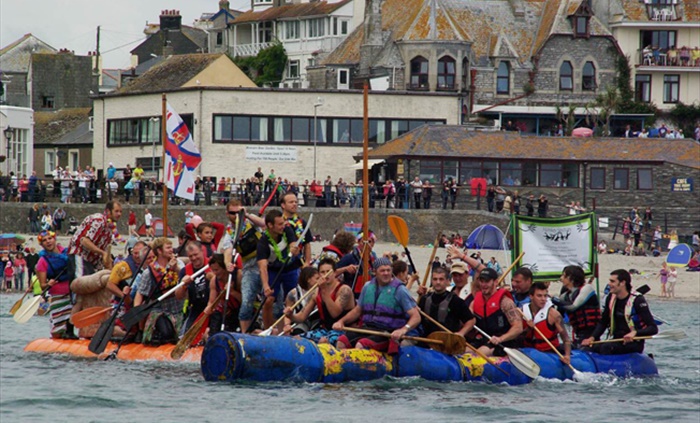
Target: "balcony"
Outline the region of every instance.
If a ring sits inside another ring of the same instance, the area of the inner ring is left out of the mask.
[[[658,4],[646,3],[646,7],[648,16],[650,20],[655,21],[675,21],[679,19],[676,8],[676,0],[670,0],[666,3],[662,4]]]
[[[651,71],[672,71],[700,72],[700,47],[695,47],[691,49],[657,49],[653,50],[647,49],[642,49],[638,50],[636,67],[640,70]]]
[[[407,83],[406,86],[406,90],[411,91],[430,91],[430,86],[428,82],[422,82],[418,83]]]
[[[243,57],[256,56],[261,50],[272,46],[274,44],[271,42],[262,42],[264,43],[250,44],[244,44],[233,47],[228,48],[230,55],[234,57]]]

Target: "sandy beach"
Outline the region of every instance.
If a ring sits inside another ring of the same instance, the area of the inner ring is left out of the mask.
[[[619,254],[599,254],[600,284],[601,293],[604,288],[611,271],[622,268],[628,270],[635,269],[641,274],[632,274],[633,287],[637,287],[647,284],[652,290],[645,296],[656,299],[665,300],[661,296],[661,285],[658,274],[666,255],[658,257],[648,257],[626,256]],[[675,289],[676,300],[700,301],[700,272],[688,272],[683,268],[679,268],[677,283]],[[415,245],[409,245],[410,253],[422,279],[432,252],[432,247]],[[510,252],[490,250],[480,250],[485,261],[495,256],[504,271],[510,263]],[[375,245],[374,251],[380,255],[386,253],[397,253],[399,257],[404,247],[397,243],[379,242]],[[24,235],[27,240],[25,246],[40,249],[35,236],[29,235]],[[312,253],[316,256],[328,242],[324,241],[312,243]],[[436,255],[444,263],[447,253],[446,248],[438,248]],[[550,293],[557,294],[560,290],[561,286],[559,282],[553,282],[550,286]],[[124,254],[124,242],[112,249],[113,255]],[[68,245],[70,238],[66,236],[59,236],[59,243],[64,246]],[[508,276],[506,282],[511,281]],[[470,254],[474,251],[470,250]]]

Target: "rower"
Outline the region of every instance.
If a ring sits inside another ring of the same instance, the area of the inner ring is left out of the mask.
[[[421,319],[416,303],[403,283],[392,275],[392,263],[387,257],[376,258],[374,264],[376,276],[363,287],[357,305],[346,315],[333,325],[333,329],[342,331],[346,325],[354,322],[361,318],[365,328],[374,330],[391,332],[391,342],[383,337],[354,334],[344,335],[338,339],[337,348],[344,349],[353,347],[363,349],[372,349],[394,353],[398,352],[398,342],[410,330],[417,327]]]
[[[297,195],[293,192],[288,192],[283,195],[280,206],[282,210],[283,216],[289,226],[293,228],[297,237],[300,237],[307,225],[306,220],[298,216],[298,200]],[[298,241],[301,246],[301,256],[304,263],[310,266],[312,262],[311,249],[311,244],[313,241],[313,236],[310,230],[307,231],[304,239]]]
[[[658,333],[658,328],[651,313],[647,302],[643,295],[632,292],[631,275],[625,269],[619,269],[612,272],[609,279],[610,294],[606,300],[601,320],[590,337],[583,340],[582,346],[590,346],[594,340],[598,340],[607,328],[609,338],[618,339],[623,338],[622,342],[603,343],[594,347],[594,351],[604,354],[642,353],[644,349],[644,340],[634,340],[635,337],[652,336]]]
[[[179,272],[179,278],[184,284],[175,291],[176,298],[181,301],[188,300],[187,307],[185,311],[185,319],[180,333],[183,334],[192,326],[199,315],[203,312],[209,301],[209,295],[210,291],[208,274],[210,270],[200,274],[193,278],[194,274],[208,264],[209,260],[204,254],[200,241],[191,241],[186,244],[186,251],[190,262]]]
[[[438,267],[433,270],[431,279],[432,291],[421,297],[418,304],[420,309],[451,331],[463,336],[474,326],[475,318],[464,301],[454,291],[450,292],[446,290],[449,283],[447,271],[444,267]],[[427,336],[434,332],[443,330],[428,319],[423,319],[422,324],[423,332],[420,336]]]
[[[525,331],[524,346],[531,347],[543,352],[550,352],[552,347],[543,339],[542,334],[555,347],[560,347],[559,336],[564,344],[564,356],[559,358],[564,364],[570,364],[571,342],[563,324],[563,320],[561,315],[556,309],[548,297],[548,287],[542,282],[535,282],[530,289],[530,302],[522,306],[523,314],[526,324],[531,328]],[[539,332],[533,329],[538,328]]]
[[[55,339],[77,339],[69,319],[71,314],[72,306],[70,298],[71,294],[69,286],[73,276],[69,270],[69,259],[65,250],[57,245],[55,232],[44,230],[36,238],[44,249],[39,253],[40,257],[35,269],[42,289],[50,287],[48,291],[50,298],[50,313],[51,337]]]
[[[598,297],[595,290],[591,284],[586,284],[584,271],[580,266],[574,265],[570,265],[565,267],[560,278],[563,286],[566,291],[558,298],[551,299],[561,312],[565,312],[568,316],[570,324],[572,328],[572,335],[574,344],[577,348],[583,340],[591,336],[597,325],[601,319],[601,312]]]
[[[522,332],[522,319],[513,301],[511,293],[504,288],[497,288],[498,273],[493,269],[484,267],[479,274],[479,283],[481,291],[476,294],[474,300],[469,308],[476,317],[476,325],[492,337],[488,340],[479,334],[474,341],[474,346],[478,346],[480,351],[487,355],[504,355],[504,351],[497,346],[518,348],[518,338]]]
[[[472,292],[471,286],[468,282],[469,276],[469,268],[467,264],[461,261],[454,261],[450,268],[450,274],[454,285],[447,288],[448,291],[456,293],[458,297],[465,301],[465,303],[468,307],[471,302],[467,303],[466,301]],[[473,296],[471,298],[473,301]]]
[[[369,255],[369,265],[372,269],[376,254],[372,251],[378,237],[370,230],[368,233],[368,238],[365,245],[363,238],[363,233],[357,234],[357,244],[351,253],[347,254],[337,262],[337,269],[343,272],[343,283],[350,286],[353,290],[356,299],[358,298],[366,281],[364,279],[363,258],[363,254]],[[373,276],[370,271],[370,278]]]
[[[213,255],[209,262],[211,273],[207,276],[209,280],[209,301],[203,312],[210,317],[208,334],[211,336],[219,332],[224,320],[224,329],[229,332],[233,332],[237,330],[240,325],[239,318],[239,313],[242,296],[241,294],[242,264],[240,256],[236,255],[234,272],[230,273],[227,269],[225,261],[224,255],[218,253]],[[226,291],[228,283],[229,277],[231,277],[231,284],[228,299],[224,299],[217,304],[214,303],[219,294]],[[226,307],[223,306],[226,300]],[[224,309],[227,314],[224,316]]]
[[[354,296],[350,287],[341,283],[334,272],[335,264],[332,258],[324,258],[319,264],[318,268],[309,281],[309,290],[315,285],[320,284],[314,300],[309,301],[300,312],[296,313],[289,307],[285,308],[285,314],[293,323],[300,323],[306,321],[313,310],[317,308],[320,318],[320,328],[306,332],[300,336],[318,343],[328,343],[335,345],[342,332],[333,329],[333,325],[355,307]],[[307,267],[301,272],[308,272]]]
[[[511,293],[517,308],[521,308],[530,302],[531,296],[531,289],[533,276],[531,270],[525,267],[519,267],[514,273],[511,281],[512,289]]]

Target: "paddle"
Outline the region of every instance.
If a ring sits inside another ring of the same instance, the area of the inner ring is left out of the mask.
[[[94,307],[91,307],[80,311],[73,315],[70,319],[74,327],[80,329],[102,321],[105,313],[113,310],[113,307],[103,307],[98,306]]]
[[[320,287],[318,283],[311,288],[297,301],[290,307],[293,310],[302,303],[305,299],[309,297],[311,293],[316,292],[314,291]],[[259,333],[259,336],[269,336],[274,328],[286,317],[283,314],[279,319],[272,324],[269,328]],[[333,270],[329,270],[320,277],[326,278]]]
[[[503,347],[503,348],[511,363],[515,367],[527,376],[533,379],[537,378],[540,372],[540,368],[539,365],[526,355],[518,350],[507,347]],[[486,333],[480,328],[477,326],[473,327],[489,340],[491,339],[491,336]]]
[[[225,318],[227,311],[227,305],[230,292],[231,283],[232,279],[232,274],[230,273],[229,272],[227,284],[226,288],[225,293],[227,300],[224,304],[223,309],[221,328],[220,330],[223,331],[225,330]],[[218,298],[215,302],[216,303],[218,302]]]
[[[175,360],[179,360],[185,352],[191,345],[194,340],[198,335],[204,325],[208,319],[203,310],[194,323],[185,333],[171,352],[171,358]],[[226,292],[222,290],[215,299],[213,304],[215,305],[219,303],[226,293]],[[225,315],[224,313],[222,320],[225,321]],[[230,282],[230,275],[229,280]]]
[[[468,348],[480,357],[485,360],[490,364],[502,372],[507,376],[510,376],[510,374],[496,365],[497,364],[487,356],[465,340],[465,344],[467,348]],[[419,308],[420,314],[425,317],[433,323],[444,331],[448,333],[455,334],[436,320]],[[460,336],[459,334],[455,336]]]
[[[258,213],[258,215],[262,216],[262,215],[274,196],[275,196],[277,189],[281,181],[277,180],[268,198]]]
[[[437,339],[409,336],[404,336],[400,338],[413,341],[426,343],[431,345],[438,345],[445,348],[444,353],[450,355],[463,353],[466,347],[465,342],[463,337],[458,337],[462,339],[462,341],[458,341],[453,345],[449,345],[442,340]],[[346,327],[342,330],[346,331],[389,338],[393,337],[390,333],[351,327]]]
[[[687,337],[686,333],[682,330],[678,329],[679,330],[671,330],[662,332],[652,336],[646,336],[634,337],[633,340],[658,340],[662,339],[671,340],[675,341],[683,339]],[[591,344],[597,344],[617,342],[621,342],[625,339],[621,338],[613,338],[615,339],[610,339],[592,342]]]
[[[93,336],[88,346],[88,350],[98,355],[103,352],[112,336],[114,329],[118,313],[125,301],[126,296],[123,296],[120,301],[114,309],[109,319],[105,320],[99,327]],[[136,278],[140,273],[143,266],[147,260],[150,252],[150,245],[145,253],[141,262],[137,270],[131,279],[130,286],[131,286]],[[127,334],[131,327],[125,325]]]
[[[533,328],[537,333],[548,345],[562,360],[564,357],[558,349],[545,337],[537,326],[533,325]],[[572,370],[574,377],[577,378],[581,376],[582,372],[578,371],[571,363],[568,363],[568,367]],[[516,308],[525,320],[526,318],[524,313],[520,308]]]
[[[125,327],[129,328],[139,322],[149,314],[151,310],[161,303],[165,299],[174,294],[177,289],[184,285],[184,281],[179,283],[163,294],[154,301],[134,307],[127,312],[122,316],[121,320]],[[197,271],[192,275],[192,279],[194,279],[209,269],[209,265],[206,265]]]
[[[404,248],[404,250],[408,258],[410,264],[413,269],[418,270],[414,263],[408,249],[409,239],[409,233],[407,225],[404,219],[398,216],[394,215],[389,215],[387,218],[388,223],[391,231],[397,240]]]
[[[13,317],[14,321],[20,324],[24,324],[30,320],[39,308],[41,300],[51,287],[47,284],[46,288],[43,289],[41,294],[22,304],[19,308],[15,313]],[[66,266],[53,280],[57,280],[67,271],[67,267]]]
[[[16,301],[12,307],[9,312],[9,314],[14,315],[16,311],[20,308],[26,296],[31,292],[32,292],[31,286],[30,286],[21,298]]]

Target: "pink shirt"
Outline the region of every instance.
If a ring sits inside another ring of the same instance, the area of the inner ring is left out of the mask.
[[[65,281],[56,284],[49,289],[49,294],[53,296],[60,296],[69,294],[70,290],[70,281]],[[40,257],[34,270],[37,272],[47,273],[49,269],[49,266],[47,261],[44,257]],[[59,250],[62,251],[62,250],[59,246]]]

